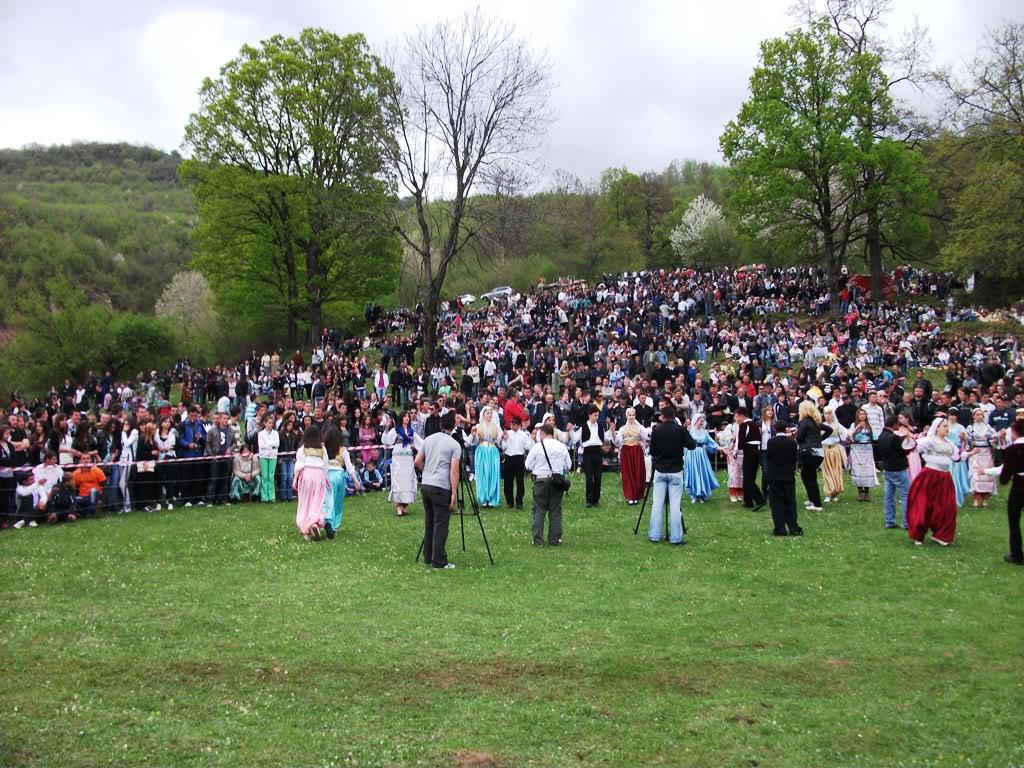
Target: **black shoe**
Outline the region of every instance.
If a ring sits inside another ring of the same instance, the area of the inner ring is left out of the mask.
[[[753,507],[752,511],[757,512],[764,508],[766,506],[766,502],[761,502],[763,503],[758,504]]]
[[[789,535],[794,536],[802,536],[804,532],[803,532],[802,528],[797,528],[789,531]]]
[[[587,502],[585,506],[587,507],[585,508],[592,508],[597,505],[590,502]]]
[[[325,521],[324,528],[328,539],[333,540],[336,534],[334,529],[332,525],[329,521]]]
[[[1017,559],[1008,554],[1003,556],[1004,561],[1010,564],[1015,565],[1024,565],[1024,559]]]
[[[776,536],[787,536],[790,534],[785,530],[773,530],[773,535]]]
[[[515,508],[518,510],[523,510],[523,504],[521,503],[519,503],[515,505]]]

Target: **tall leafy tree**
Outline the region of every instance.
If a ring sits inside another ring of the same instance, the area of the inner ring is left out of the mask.
[[[298,38],[275,36],[255,47],[244,46],[238,56],[222,68],[218,79],[205,79],[200,90],[201,106],[186,126],[185,143],[194,158],[183,164],[182,175],[194,187],[200,218],[195,266],[209,276],[218,300],[254,319],[270,316],[286,323],[289,341],[295,341],[302,324],[311,338],[324,323],[324,313],[346,301],[358,303],[393,289],[398,273],[399,247],[389,225],[393,186],[388,160],[395,114],[384,94],[394,86],[392,73],[370,52],[363,35],[340,36],[320,29],[305,29]]]
[[[857,118],[867,103],[885,100],[877,57],[867,53],[849,56],[838,37],[822,22],[761,44],[761,62],[750,79],[751,95],[720,138],[723,154],[733,164],[740,185],[729,203],[739,212],[742,226],[773,249],[806,254],[825,269],[831,288],[837,288],[842,266],[846,263],[852,244],[863,238],[865,195],[858,178],[865,159]]]
[[[952,200],[953,218],[950,238],[942,248],[943,259],[951,267],[962,273],[975,273],[977,287],[983,297],[1000,301],[1019,301],[1021,282],[1024,278],[1024,22],[1008,22],[988,31],[975,57],[960,72],[949,70],[938,73],[937,79],[944,91],[951,125],[957,134],[946,138],[961,148],[960,155],[970,155],[974,161],[958,194]]]

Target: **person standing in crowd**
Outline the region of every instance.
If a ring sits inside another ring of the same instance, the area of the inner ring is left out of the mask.
[[[260,490],[260,501],[264,503],[275,503],[275,482],[280,442],[280,435],[275,429],[275,416],[270,413],[265,413],[262,417],[262,424],[257,438],[261,481]]]
[[[600,501],[603,469],[603,454],[606,442],[606,434],[598,419],[600,411],[596,405],[591,404],[586,407],[587,420],[580,431],[580,444],[583,453],[582,464],[586,485],[586,506],[590,508],[598,506]]]
[[[506,504],[508,508],[522,509],[525,492],[525,461],[527,453],[532,448],[533,442],[528,432],[522,429],[523,421],[517,416],[512,418],[509,431],[505,432],[502,438],[502,448],[505,456],[504,475],[504,492]]]
[[[1017,418],[1008,429],[1012,442],[1003,450],[1003,463],[1001,467],[985,470],[991,475],[998,471],[999,482],[1004,485],[1010,484],[1010,491],[1007,504],[1009,535],[1009,553],[1004,556],[1004,561],[1013,565],[1024,565],[1024,549],[1022,545],[1021,518],[1024,507],[1024,420]]]
[[[732,422],[723,426],[717,437],[718,444],[726,458],[727,468],[727,481],[730,502],[736,503],[743,502],[742,452],[736,449],[736,439],[738,431],[738,426]]]
[[[189,417],[181,426],[178,438],[177,451],[179,458],[183,459],[181,466],[182,488],[185,507],[192,507],[193,503],[203,506],[208,462],[202,459],[206,454],[206,430],[200,418],[200,407],[192,406],[189,410]]]
[[[327,488],[324,496],[323,509],[323,527],[328,539],[333,540],[340,527],[343,517],[344,500],[346,495],[347,481],[351,480],[357,493],[362,490],[361,483],[348,451],[343,444],[341,431],[330,425],[322,435],[323,447],[327,457]]]
[[[884,488],[884,524],[887,529],[908,528],[907,516],[909,490],[911,485],[909,467],[908,454],[916,450],[916,442],[907,435],[899,431],[899,418],[895,413],[887,418],[885,426],[878,442],[879,452],[883,472]],[[902,509],[901,523],[897,524],[895,510],[895,496],[898,492],[900,497]]]
[[[624,497],[628,505],[637,505],[643,497],[647,482],[647,471],[643,446],[644,442],[649,441],[650,431],[637,421],[635,408],[630,407],[626,409],[626,421],[613,435],[613,443],[619,447],[619,463]]]
[[[391,474],[391,486],[388,499],[394,504],[396,515],[400,517],[408,514],[409,505],[415,502],[417,495],[417,482],[414,461],[415,454],[422,449],[422,439],[414,430],[411,412],[405,410],[399,418],[397,425],[391,428],[382,438],[383,444],[392,447]]]
[[[177,432],[174,428],[171,416],[162,416],[159,421],[158,429],[154,439],[157,450],[156,476],[158,493],[156,509],[160,511],[161,507],[159,492],[162,488],[166,502],[168,510],[173,510],[174,501],[178,498],[178,465],[175,460],[176,456]]]
[[[768,489],[767,443],[776,431],[776,424],[779,423],[779,429],[785,429],[785,422],[777,422],[774,405],[769,405],[762,408],[760,412],[761,416],[759,435],[759,467],[762,479],[761,488],[763,496],[768,497]]]
[[[704,414],[698,414],[694,419],[689,433],[697,448],[684,450],[684,487],[692,503],[703,503],[711,498],[713,490],[720,487],[713,470],[708,456],[717,450],[717,445],[706,430],[706,418]]]
[[[238,447],[238,436],[229,424],[229,414],[219,413],[207,434],[206,448],[209,459],[209,479],[206,491],[206,505],[230,505],[229,496],[233,457]]]
[[[321,428],[311,424],[304,432],[301,446],[297,454],[293,484],[293,490],[297,493],[298,501],[296,515],[296,524],[305,541],[321,540],[324,524],[323,511],[325,498],[328,488],[328,458],[323,445]]]
[[[456,426],[455,411],[448,411],[440,419],[440,430],[423,440],[423,449],[415,458],[415,466],[421,473],[421,492],[423,497],[425,526],[422,551],[425,564],[435,569],[454,569],[455,565],[448,561],[446,547],[450,518],[456,502],[463,448],[451,435]]]
[[[132,512],[132,501],[131,494],[133,489],[136,472],[134,472],[136,455],[139,437],[139,433],[136,427],[136,420],[134,415],[127,415],[123,421],[121,447],[118,463],[120,467],[120,486],[122,501],[122,507],[119,513],[124,514]]]
[[[553,474],[565,475],[571,467],[571,458],[567,449],[563,443],[555,438],[555,429],[552,423],[545,422],[540,429],[539,439],[531,448],[525,460],[525,469],[530,472],[533,483],[532,524],[532,543],[534,547],[544,546],[544,537],[545,517],[548,523],[547,543],[551,546],[561,545],[563,536],[562,507],[563,491],[554,487],[551,480]]]
[[[471,429],[470,443],[475,445],[474,466],[476,476],[477,498],[481,507],[486,509],[496,507],[500,502],[500,479],[501,469],[498,442],[501,434],[497,419],[494,418],[494,411],[489,405],[482,409],[479,423]]]
[[[669,503],[669,543],[679,545],[685,544],[682,519],[681,502],[684,488],[683,467],[684,449],[696,450],[697,444],[687,430],[678,423],[674,406],[664,406],[661,410],[661,422],[653,429],[650,447],[654,471],[653,480],[653,495],[648,537],[653,544],[663,540],[663,519],[665,503]]]
[[[301,435],[297,428],[297,421],[295,413],[289,411],[284,414],[278,430],[279,438],[279,451],[278,464],[280,471],[280,482],[278,498],[283,501],[290,501],[295,499],[293,484],[296,459],[296,454],[301,445]]]
[[[735,422],[738,426],[735,449],[738,453],[742,453],[742,470],[744,485],[744,506],[757,512],[765,506],[766,500],[756,481],[758,469],[760,468],[760,453],[762,436],[759,424],[750,419],[749,411],[744,406],[736,409]]]
[[[843,475],[846,464],[846,455],[842,444],[846,438],[846,430],[835,417],[834,408],[827,405],[824,410],[824,423],[833,431],[822,442],[824,453],[822,468],[822,475],[824,483],[825,503],[837,501],[844,488]]]
[[[933,542],[945,546],[952,543],[955,535],[957,510],[956,493],[952,476],[952,466],[960,451],[947,439],[949,427],[946,419],[937,416],[932,423],[927,437],[918,441],[917,450],[923,454],[924,467],[911,485],[908,497],[907,515],[909,536],[917,546],[923,544],[925,535],[931,530]]]
[[[131,492],[134,503],[139,505],[147,512],[155,511],[160,491],[156,473],[156,468],[158,449],[155,442],[156,430],[156,425],[151,422],[147,422],[140,428],[136,454],[135,475],[133,488]]]
[[[878,481],[874,458],[873,437],[872,428],[868,420],[868,413],[861,407],[856,411],[853,424],[849,430],[847,439],[850,446],[849,452],[851,480],[858,489],[858,502],[865,502],[869,501],[869,489],[878,485]]]
[[[798,412],[799,418],[796,434],[796,441],[799,452],[801,468],[801,479],[808,498],[805,507],[811,511],[822,511],[822,502],[817,477],[817,471],[824,458],[824,449],[821,441],[832,434],[832,429],[827,425],[823,424],[820,413],[814,403],[804,399],[800,404]]]
[[[956,495],[956,501],[957,507],[962,506],[970,489],[970,479],[966,456],[966,427],[958,421],[960,413],[958,408],[952,407],[947,410],[947,421],[948,433],[946,438],[955,449],[957,458],[953,462],[951,469]]]
[[[795,478],[799,441],[784,432],[772,436],[766,447],[768,474],[769,501],[773,522],[773,536],[800,536],[804,533],[798,522],[795,486]],[[812,418],[807,415],[802,415],[801,424],[805,418]]]
[[[997,435],[994,429],[985,422],[985,412],[981,407],[972,411],[973,422],[966,430],[966,441],[971,488],[974,508],[988,507],[989,499],[995,491],[995,478],[985,471],[994,466],[994,448],[997,442]]]

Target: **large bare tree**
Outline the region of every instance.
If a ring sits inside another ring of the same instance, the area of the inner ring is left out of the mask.
[[[451,265],[472,254],[481,241],[496,207],[474,199],[474,190],[491,191],[502,179],[521,178],[537,171],[544,135],[554,116],[548,104],[551,89],[550,64],[545,54],[534,52],[525,40],[517,37],[514,26],[477,9],[458,18],[420,27],[392,57],[398,84],[389,93],[398,114],[393,162],[401,185],[412,200],[414,216],[396,217],[395,228],[407,247],[417,255],[422,265],[421,313],[424,364],[431,367],[436,352],[438,315],[445,281]]]

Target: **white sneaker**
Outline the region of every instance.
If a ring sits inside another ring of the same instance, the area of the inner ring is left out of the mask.
[[[34,520],[33,520],[28,523],[28,527],[31,528],[36,528],[38,527],[38,523]]]
[[[919,541],[915,540],[914,543],[914,545],[919,546],[923,546],[923,541]]]
[[[184,506],[186,507],[184,508],[190,508],[193,506],[191,502],[186,502]]]
[[[949,546],[951,542],[944,541],[933,537],[932,540],[935,543],[941,546]]]
[[[168,502],[167,507],[168,510],[171,511],[174,509],[173,503]]]
[[[22,528],[26,525],[26,521],[24,520],[18,520],[13,526],[13,528],[17,529],[21,529]]]
[[[449,563],[442,568],[446,570],[451,570],[456,568],[455,564],[453,563]]]
[[[810,506],[806,507],[807,511],[813,511],[817,512],[824,511],[822,507],[813,506]]]
[[[155,506],[154,511],[161,511],[162,509],[162,505],[163,504],[159,503]]]
[[[691,504],[695,504],[696,503],[696,499],[691,497]]]
[[[806,508],[810,508],[813,506],[812,502],[808,500],[809,501],[805,501],[804,506]]]
[[[832,498],[828,496],[827,496],[822,500],[826,503],[830,503],[832,500]]]
[[[205,501],[201,500],[197,502],[197,506],[204,507],[202,506],[206,506]]]

